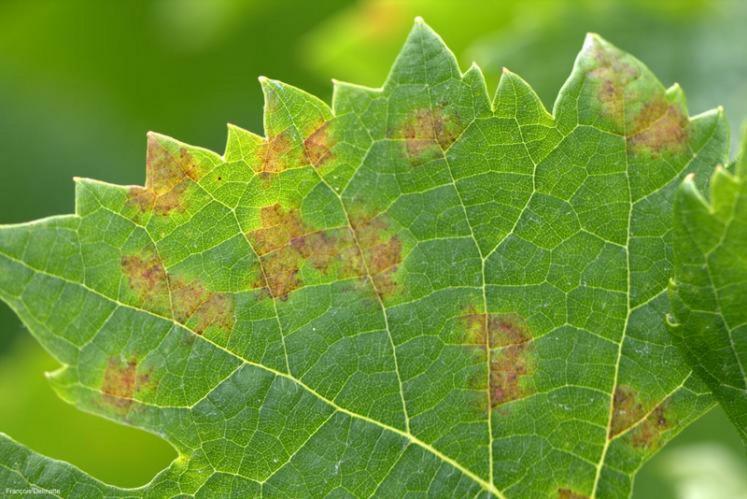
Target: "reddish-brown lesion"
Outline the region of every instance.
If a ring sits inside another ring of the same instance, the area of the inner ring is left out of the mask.
[[[152,252],[144,252],[142,253],[122,256],[120,260],[120,266],[130,288],[142,304],[159,313],[168,314],[170,309],[168,275],[160,258]]]
[[[634,447],[646,449],[656,448],[660,443],[662,434],[674,425],[668,412],[668,401],[666,400],[655,407],[653,411],[631,431],[631,443]]]
[[[646,104],[635,118],[633,130],[628,137],[628,143],[634,152],[644,150],[654,155],[658,155],[664,152],[678,152],[686,150],[689,133],[689,119],[679,107],[662,97]]]
[[[289,168],[292,162],[291,158],[294,142],[291,135],[293,130],[287,129],[279,134],[266,138],[258,152],[260,160],[259,172],[265,174],[279,173]]]
[[[490,364],[490,396],[491,406],[495,407],[508,402],[522,398],[530,393],[530,389],[523,382],[523,378],[532,374],[533,366],[531,334],[525,321],[518,314],[489,314],[487,318],[487,339],[489,343],[491,355]]]
[[[613,438],[638,422],[645,414],[645,409],[638,397],[636,390],[629,386],[625,385],[618,385],[613,393],[612,410],[612,415],[608,437]]]
[[[634,85],[640,85],[641,69],[628,62],[599,45],[594,45],[591,55],[597,66],[588,73],[588,78],[595,83],[602,112],[616,124],[619,133],[624,133],[629,146],[633,152],[646,151],[655,156],[667,152],[680,152],[686,149],[689,136],[689,119],[682,107],[669,101],[663,89],[659,89],[653,96],[640,96],[640,90],[635,89]],[[638,111],[637,104],[645,98],[646,102]]]
[[[472,345],[488,348],[487,329],[488,314],[480,313],[475,305],[469,305],[458,318],[458,326],[461,332],[460,337],[461,343],[465,345]]]
[[[531,342],[527,340],[520,343],[504,346],[498,353],[493,353],[490,365],[490,394],[491,406],[495,407],[527,396],[531,390],[521,381],[525,377],[531,375],[533,368],[531,353]]]
[[[335,273],[338,278],[362,277],[366,272],[351,230],[346,227],[319,230],[311,227],[302,220],[297,208],[285,209],[278,203],[261,208],[260,213],[260,227],[249,232],[247,236],[262,263],[263,275],[256,285],[266,286],[273,297],[284,299],[292,292],[303,285],[300,275],[301,268],[306,263],[323,274]]]
[[[434,107],[424,108],[415,110],[406,118],[399,134],[404,139],[407,154],[413,164],[418,164],[426,160],[432,155],[448,149],[458,136],[460,129],[458,117],[450,115],[448,109],[443,103]]]
[[[127,410],[132,405],[135,395],[141,388],[150,383],[150,373],[146,372],[138,373],[138,361],[134,358],[124,361],[118,357],[109,358],[105,369],[101,387],[104,402],[108,405],[120,410]]]
[[[151,134],[148,138],[147,161],[147,178],[145,187],[137,186],[131,187],[128,192],[129,202],[141,211],[152,211],[159,215],[167,215],[174,211],[184,211],[184,195],[191,183],[199,180],[200,172],[198,161],[186,147],[182,146],[175,150],[171,150],[161,139]]]
[[[356,239],[365,259],[368,272],[379,296],[383,298],[391,296],[398,291],[398,283],[396,279],[396,273],[402,261],[402,242],[396,234],[391,233],[389,224],[384,216],[374,217],[363,217],[351,218],[351,224],[355,233]]]
[[[174,319],[181,324],[193,323],[191,329],[196,333],[202,335],[209,327],[216,327],[224,331],[230,332],[233,328],[235,323],[234,302],[232,294],[208,291],[203,285],[196,281],[188,281],[174,277],[171,281],[171,291]]]
[[[257,254],[261,256],[265,255],[288,245],[290,241],[302,235],[306,229],[296,209],[287,210],[278,203],[260,208],[260,227],[250,232],[249,237]]]
[[[233,328],[235,319],[233,294],[208,291],[198,280],[189,280],[172,276],[166,270],[160,258],[153,254],[134,254],[121,257],[121,268],[132,291],[136,293],[144,306],[160,314],[173,314],[173,319],[181,324],[186,325],[189,320],[194,319],[193,330],[200,335],[212,325],[230,333]]]
[[[523,381],[526,376],[530,376],[533,371],[532,336],[525,320],[517,314],[510,313],[504,314],[478,312],[471,304],[459,318],[459,324],[462,331],[461,339],[464,344],[483,352],[489,352],[489,391],[490,405],[494,408],[505,403],[522,398],[529,394],[530,390]],[[481,380],[475,380],[478,385]]]
[[[577,492],[572,489],[566,487],[557,489],[557,499],[588,499],[590,496],[583,494]]]
[[[628,431],[626,436],[633,447],[643,449],[655,448],[659,443],[663,433],[673,426],[671,417],[668,413],[669,399],[665,400],[656,406],[649,412],[640,400],[636,391],[631,387],[624,385],[619,385],[615,390],[613,397],[613,413],[608,438],[612,439]]]
[[[626,129],[625,119],[625,100],[631,98],[630,91],[630,85],[641,77],[641,69],[633,65],[601,44],[595,43],[591,49],[590,55],[596,66],[587,75],[588,79],[596,85],[597,98],[600,103],[602,113],[613,121],[620,134]]]
[[[526,322],[516,314],[481,313],[477,311],[477,307],[469,305],[459,318],[464,335],[462,335],[464,344],[480,345],[492,348],[521,344],[532,340]]]
[[[491,347],[499,347],[525,344],[531,340],[531,335],[527,323],[517,314],[489,314],[488,321],[488,326],[489,338]]]
[[[314,167],[319,168],[332,159],[334,155],[333,150],[336,142],[331,132],[331,121],[325,121],[310,134],[304,141],[304,150],[309,163]]]

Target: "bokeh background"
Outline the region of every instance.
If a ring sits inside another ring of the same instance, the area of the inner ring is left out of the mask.
[[[666,84],[679,82],[687,94],[691,115],[723,104],[734,128],[747,114],[747,1],[551,0],[318,0],[305,2],[285,0],[166,0],[109,2],[98,0],[0,0],[0,223],[20,222],[73,210],[73,175],[85,176],[122,184],[141,183],[144,179],[145,133],[150,129],[222,152],[227,121],[260,133],[262,101],[257,75],[270,76],[303,88],[328,100],[331,95],[331,78],[379,87],[415,16],[420,15],[443,36],[465,69],[472,61],[479,62],[494,89],[503,65],[529,80],[549,108],[568,73],[586,31],[594,31],[645,61]],[[141,486],[174,458],[174,451],[157,437],[80,412],[56,398],[42,374],[57,367],[52,359],[34,343],[11,312],[0,303],[0,429],[41,453],[71,462],[102,480],[122,486]],[[747,453],[723,413],[718,408],[687,429],[642,469],[636,484],[635,498],[747,498]]]

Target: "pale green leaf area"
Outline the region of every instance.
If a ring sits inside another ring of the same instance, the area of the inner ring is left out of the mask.
[[[654,452],[714,404],[707,389],[682,361],[663,320],[668,308],[666,289],[672,266],[671,209],[677,187],[689,172],[702,179],[728,157],[728,128],[720,110],[689,118],[680,88],[666,89],[643,64],[595,35],[588,36],[551,114],[521,77],[505,71],[491,100],[479,67],[461,72],[452,53],[429,27],[417,21],[381,90],[335,82],[332,106],[284,83],[261,78],[265,99],[264,138],[230,125],[224,156],[155,134],[148,136],[146,185],[125,187],[78,179],[75,214],[0,228],[0,295],[62,367],[49,378],[60,397],[84,410],[160,435],[174,447],[179,457],[142,489],[109,487],[69,465],[42,457],[6,436],[0,440],[0,484],[60,489],[61,496],[149,496],[410,497],[626,497],[635,473]]]
[[[729,169],[718,167],[711,178],[709,200],[705,199],[691,177],[684,181],[676,196],[674,223],[674,276],[670,285],[673,316],[670,320],[670,329],[690,364],[708,385],[742,436],[747,442],[747,310],[744,305],[747,294],[747,185],[747,132],[743,138],[741,155]]]

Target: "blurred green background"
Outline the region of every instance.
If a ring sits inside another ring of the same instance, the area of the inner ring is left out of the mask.
[[[679,82],[687,94],[691,115],[723,104],[734,127],[747,115],[747,1],[553,0],[399,0],[319,0],[311,2],[280,0],[168,0],[103,2],[99,0],[0,0],[0,223],[20,222],[73,210],[73,175],[91,177],[122,184],[143,183],[146,130],[153,130],[222,152],[227,121],[260,133],[262,101],[257,75],[266,75],[298,86],[329,100],[332,77],[373,86],[380,86],[415,16],[420,15],[443,36],[464,67],[477,60],[494,88],[503,65],[526,78],[550,108],[587,31],[594,31],[648,63],[665,84]],[[102,480],[122,486],[142,485],[174,458],[174,451],[158,438],[75,410],[56,398],[41,373],[58,367],[31,339],[11,312],[0,304],[0,429],[39,452],[73,463]],[[688,498],[747,497],[747,458],[739,437],[718,408],[682,433],[639,473],[635,497]]]

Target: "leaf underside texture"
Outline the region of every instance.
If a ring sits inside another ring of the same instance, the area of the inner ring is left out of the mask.
[[[79,408],[157,434],[174,446],[179,457],[143,488],[125,490],[103,484],[75,467],[40,456],[5,436],[0,436],[0,484],[61,489],[63,496],[294,496],[621,497],[629,495],[635,471],[665,442],[713,405],[708,391],[680,358],[662,319],[668,310],[667,281],[672,269],[671,216],[676,187],[689,172],[703,179],[728,156],[728,129],[720,109],[690,119],[680,87],[665,88],[642,63],[595,35],[589,35],[550,114],[527,83],[505,70],[492,100],[477,65],[462,73],[452,53],[429,27],[417,20],[383,87],[375,90],[336,81],[332,106],[282,82],[260,79],[265,97],[264,138],[230,125],[224,156],[152,133],[148,137],[146,186],[118,186],[78,178],[75,214],[0,228],[0,296],[63,367],[48,376],[58,395]]]

